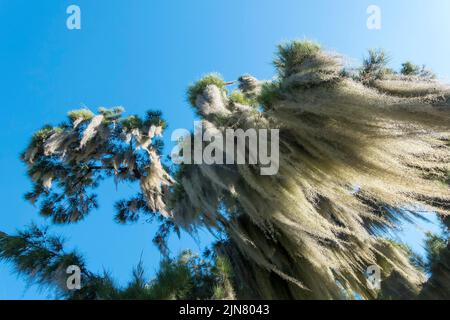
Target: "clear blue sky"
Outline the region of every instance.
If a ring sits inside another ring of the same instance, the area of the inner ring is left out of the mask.
[[[32,221],[45,224],[34,208],[23,200],[23,194],[31,187],[18,157],[32,133],[44,124],[61,122],[68,110],[85,106],[92,108],[122,105],[131,113],[143,114],[149,108],[162,110],[171,128],[191,128],[194,116],[185,99],[186,87],[204,73],[218,71],[229,81],[247,72],[261,78],[271,78],[274,71],[271,63],[276,44],[289,39],[306,38],[318,41],[326,48],[360,60],[368,48],[385,48],[392,57],[392,65],[398,67],[405,59],[427,65],[445,79],[450,77],[450,2],[446,0],[437,1],[407,0],[288,1],[236,0],[221,1],[83,0],[49,0],[41,1],[19,0],[0,0],[0,87],[2,126],[0,133],[0,194],[2,206],[0,214],[0,230],[10,233]],[[123,283],[128,279],[132,267],[142,254],[150,276],[157,267],[160,257],[151,241],[156,226],[140,223],[133,226],[118,226],[112,221],[114,200],[136,189],[132,186],[120,186],[118,192],[109,184],[100,189],[101,208],[77,225],[52,228],[55,232],[67,235],[70,247],[76,247],[84,253],[90,269],[100,271],[104,266]],[[45,298],[47,294],[37,292],[35,288],[26,289],[23,280],[11,274],[8,266],[0,264],[0,299]],[[83,29],[71,31],[66,28],[66,8],[73,3],[81,7]],[[366,29],[366,9],[371,4],[379,5],[382,13],[382,29],[377,31]],[[171,248],[175,252],[188,247],[197,252],[200,245],[184,234],[181,240],[171,239]],[[419,232],[410,228],[406,236],[419,248]],[[201,235],[203,244],[208,240],[208,235]]]

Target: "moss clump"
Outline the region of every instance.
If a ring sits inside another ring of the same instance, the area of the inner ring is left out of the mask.
[[[223,90],[225,86],[225,82],[223,79],[219,74],[213,73],[205,76],[195,83],[188,88],[188,99],[191,105],[195,107],[195,103],[198,95],[202,93],[205,88],[209,85],[215,85]]]
[[[75,121],[81,119],[84,121],[85,120],[89,120],[93,118],[94,117],[94,113],[88,109],[82,108],[84,109],[73,110],[68,112],[68,116],[71,121]]]
[[[302,64],[307,58],[319,53],[321,49],[320,45],[314,42],[310,41],[294,41],[286,44],[278,45],[277,57],[274,63],[281,77],[287,77],[295,72],[295,67]]]

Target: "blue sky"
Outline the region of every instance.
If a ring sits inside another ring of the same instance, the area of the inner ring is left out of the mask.
[[[444,81],[450,78],[450,49],[450,2],[445,0],[405,0],[289,1],[239,0],[218,1],[204,0],[180,1],[124,0],[48,0],[40,1],[18,0],[0,0],[0,88],[2,125],[0,132],[0,194],[2,205],[0,216],[0,230],[10,233],[34,221],[39,224],[46,224],[31,205],[23,201],[23,195],[30,187],[24,167],[18,159],[32,133],[46,123],[59,123],[69,110],[85,106],[93,108],[123,105],[129,113],[143,114],[148,109],[161,109],[171,128],[191,128],[194,115],[186,101],[186,87],[205,73],[218,71],[228,80],[234,80],[241,74],[250,73],[259,78],[272,78],[274,71],[271,63],[276,44],[291,39],[305,38],[318,41],[326,48],[360,60],[368,48],[385,48],[392,57],[392,66],[398,68],[401,62],[408,60],[431,67]],[[114,200],[137,189],[132,185],[121,185],[117,191],[110,182],[99,190],[101,207],[78,225],[51,228],[57,233],[63,234],[69,239],[68,244],[84,253],[89,267],[94,271],[109,270],[122,284],[127,280],[133,266],[142,256],[151,276],[157,267],[161,256],[151,242],[156,226],[142,223],[131,226],[119,226],[112,221]],[[23,280],[11,274],[8,266],[0,263],[0,299],[27,299],[46,298],[47,294],[25,286]],[[184,248],[196,250],[211,237],[202,232],[199,243],[184,234],[181,240],[171,238],[170,245],[175,253]],[[72,4],[79,5],[82,15],[82,30],[66,29],[66,8]],[[370,4],[379,5],[382,15],[382,30],[368,30],[366,9]],[[419,237],[422,231],[434,227],[422,224],[421,231],[408,226],[405,237],[420,249]]]

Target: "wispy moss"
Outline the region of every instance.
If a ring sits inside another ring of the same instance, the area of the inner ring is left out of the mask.
[[[422,257],[412,250],[412,248],[405,243],[393,240],[394,239],[384,239],[385,242],[403,251],[403,252],[408,258],[410,262],[418,271],[423,272],[426,268],[426,263],[423,259]]]
[[[225,82],[221,76],[222,75],[220,75],[216,73],[212,73],[205,76],[195,83],[188,88],[188,99],[191,105],[194,106],[198,95],[202,93],[205,88],[209,85],[215,85],[220,88],[223,89],[225,86]]]
[[[314,42],[310,41],[293,41],[286,44],[278,45],[277,57],[274,62],[275,65],[281,77],[287,77],[291,75],[295,71],[295,67],[303,63],[305,59],[314,55],[318,53],[321,49],[320,45]]]

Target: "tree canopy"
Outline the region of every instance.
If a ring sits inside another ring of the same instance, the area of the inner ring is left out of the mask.
[[[240,76],[235,90],[217,74],[207,75],[188,89],[188,99],[206,129],[224,134],[226,129],[275,128],[280,129],[280,154],[278,175],[260,176],[258,164],[185,164],[168,167],[161,161],[162,142],[159,138],[166,126],[160,112],[148,112],[144,119],[137,116],[124,117],[122,108],[102,109],[96,114],[87,109],[71,111],[66,121],[57,126],[46,126],[35,134],[23,155],[33,187],[25,198],[37,205],[40,213],[55,223],[76,223],[97,207],[95,189],[108,176],[118,183],[130,181],[140,184],[140,193],[116,204],[115,218],[119,223],[133,222],[143,215],[157,219],[161,224],[154,240],[166,257],[156,280],[149,287],[150,292],[142,293],[142,267],[135,269],[133,282],[125,290],[114,289],[114,297],[175,298],[197,297],[319,299],[344,299],[358,296],[366,299],[383,298],[388,299],[426,297],[449,298],[448,240],[429,237],[429,268],[420,270],[408,249],[385,238],[384,232],[395,229],[399,221],[433,212],[445,219],[449,212],[450,132],[450,89],[429,73],[406,62],[399,73],[387,67],[388,59],[383,51],[370,51],[361,68],[355,71],[346,67],[340,56],[326,52],[316,43],[295,41],[279,46],[274,64],[278,73],[272,81],[260,81],[249,75]],[[29,232],[0,237],[0,257],[12,262],[18,271],[40,284],[58,284],[61,263],[73,260],[83,266],[82,258],[75,253],[62,254],[58,238],[44,239],[35,227]],[[225,240],[214,244],[214,260],[207,266],[196,260],[186,263],[170,260],[165,242],[170,232],[184,229],[194,233],[197,227],[205,227]],[[112,298],[101,293],[105,285],[113,289],[112,279],[84,271],[89,282],[84,288],[90,292],[82,298]],[[367,285],[365,270],[371,265],[380,266],[383,279],[381,292]],[[188,293],[174,289],[168,294],[164,293],[174,276],[190,283]],[[213,269],[231,265],[227,276],[215,276]],[[428,282],[424,272],[432,272]]]

